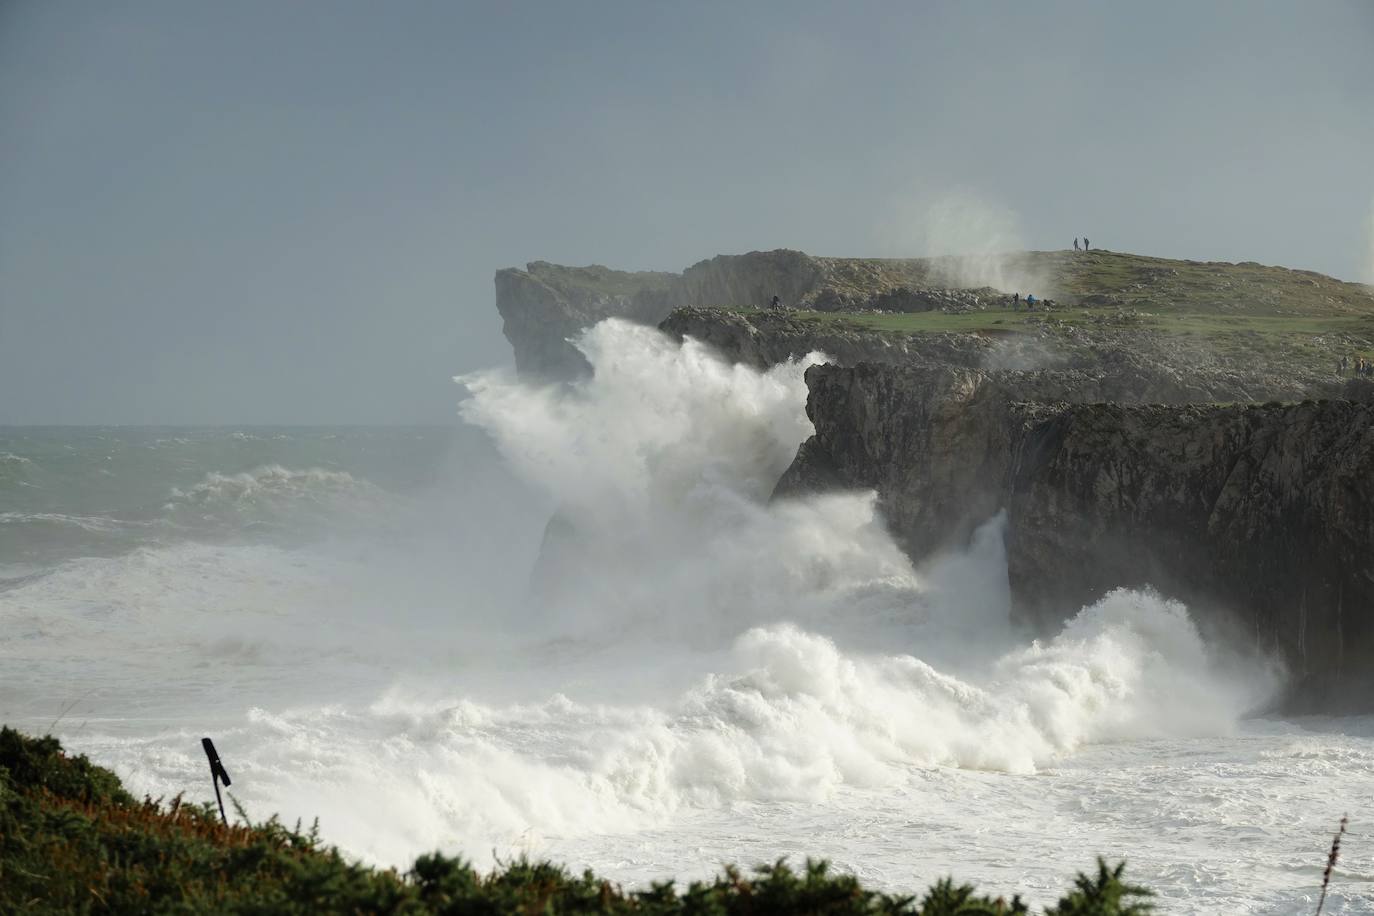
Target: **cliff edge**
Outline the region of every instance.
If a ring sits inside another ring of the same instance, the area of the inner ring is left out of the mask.
[[[1049,372],[1034,378],[975,370],[902,368],[867,364],[854,367],[818,366],[808,370],[808,413],[816,429],[778,485],[779,496],[836,488],[875,489],[893,534],[914,559],[965,545],[975,525],[1006,510],[1008,569],[1016,617],[1041,631],[1053,631],[1081,608],[1114,587],[1153,587],[1188,604],[1199,622],[1283,658],[1291,676],[1290,708],[1368,711],[1374,693],[1374,405],[1341,400],[1261,405],[1134,405],[1066,402],[1059,397],[1075,389],[1074,379]]]
[[[820,350],[831,363],[807,370],[808,414],[815,429],[776,488],[780,496],[838,488],[874,489],[898,543],[915,559],[964,544],[975,526],[1003,510],[1015,615],[1046,632],[1112,587],[1154,587],[1189,604],[1200,623],[1282,659],[1291,673],[1290,709],[1374,711],[1374,375],[1358,375],[1353,367],[1374,358],[1374,292],[1368,287],[1280,267],[1169,260],[1110,252],[1020,252],[994,259],[845,259],[776,251],[712,258],[677,274],[632,274],[540,264],[498,274],[498,301],[523,374],[569,379],[589,369],[568,339],[590,323],[614,314],[708,343],[729,359],[761,368]]]

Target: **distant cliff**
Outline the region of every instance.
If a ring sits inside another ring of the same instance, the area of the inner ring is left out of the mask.
[[[771,358],[783,347],[808,351],[810,341],[829,341],[826,352],[847,364],[872,359],[897,362],[918,351],[963,365],[980,352],[1000,368],[1049,368],[1121,361],[1190,374],[1211,370],[1247,380],[1196,390],[1190,397],[1247,400],[1281,399],[1334,381],[1334,359],[1359,351],[1374,356],[1374,325],[1369,288],[1308,272],[1250,263],[1232,264],[1161,259],[1111,252],[1017,252],[994,258],[880,259],[814,257],[794,250],[716,256],[677,273],[616,271],[603,267],[566,267],[538,261],[496,273],[496,303],[522,375],[568,379],[587,372],[587,364],[567,340],[600,319],[615,316],[655,326],[683,308],[667,329],[696,336],[713,334],[723,347],[748,332],[755,343],[740,348],[740,359]],[[786,310],[779,315],[762,311],[776,295]],[[1021,304],[1030,293],[1042,302],[1034,311]]]
[[[629,273],[598,266],[571,268],[538,261],[529,263],[525,270],[503,269],[496,273],[496,304],[503,321],[503,332],[513,347],[518,372],[531,377],[573,378],[590,370],[585,358],[566,341],[583,329],[609,317],[620,317],[646,324],[655,324],[672,311],[668,292],[678,275],[648,272]]]
[[[637,274],[540,264],[497,274],[498,301],[523,374],[568,379],[589,369],[567,339],[603,316],[618,315],[710,344],[729,359],[761,368],[818,350],[832,363],[808,370],[808,413],[816,429],[776,488],[779,495],[838,488],[874,488],[894,534],[913,559],[965,543],[974,526],[1005,509],[1009,570],[1017,617],[1048,630],[1111,587],[1149,585],[1189,602],[1202,622],[1284,658],[1294,679],[1293,708],[1374,710],[1374,379],[1354,377],[1353,363],[1374,357],[1374,296],[1369,288],[1282,267],[1169,260],[1109,252],[1021,252],[994,259],[839,259],[778,251],[716,257],[676,274]],[[776,295],[785,309],[765,308]]]
[[[599,266],[567,267],[532,261],[525,269],[507,268],[496,273],[496,305],[504,321],[503,331],[513,347],[519,372],[535,377],[572,378],[587,372],[587,364],[567,339],[604,317],[620,317],[646,324],[658,324],[676,308],[696,306],[730,306],[756,308],[768,305],[775,295],[787,307],[825,311],[879,309],[907,312],[929,311],[952,305],[969,308],[1006,296],[990,289],[953,289],[926,285],[934,275],[928,262],[822,258],[784,249],[719,256],[692,265],[680,274],[618,271]]]

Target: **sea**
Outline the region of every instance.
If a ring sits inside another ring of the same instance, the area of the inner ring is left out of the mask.
[[[1102,856],[1154,891],[1163,913],[1287,914],[1313,912],[1336,825],[1350,815],[1324,912],[1374,914],[1374,718],[1284,717],[1269,712],[1284,683],[1281,665],[1205,639],[1186,606],[1154,590],[1113,590],[1086,608],[1065,608],[1062,632],[1030,635],[1011,624],[1001,517],[989,518],[965,549],[912,563],[889,537],[875,493],[844,492],[775,501],[771,489],[811,429],[802,372],[820,353],[763,372],[728,364],[703,345],[611,320],[578,340],[596,373],[577,383],[533,385],[500,368],[455,379],[452,423],[426,427],[0,427],[0,723],[48,734],[115,771],[135,793],[205,802],[215,798],[200,738],[211,736],[232,779],[230,817],[313,823],[351,858],[400,868],[430,849],[465,857],[483,868],[524,855],[593,870],[629,887],[710,877],[723,867],[821,858],[879,888],[916,893],[944,875],[1045,906]]]

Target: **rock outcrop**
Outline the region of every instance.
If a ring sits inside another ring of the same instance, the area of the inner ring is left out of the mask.
[[[622,272],[599,266],[571,268],[538,261],[529,263],[525,270],[505,269],[496,272],[496,303],[503,320],[503,331],[513,348],[517,370],[526,377],[553,379],[574,378],[590,371],[585,358],[567,341],[582,330],[605,318],[620,317],[646,324],[657,324],[672,310],[668,292],[678,275],[649,272]]]
[[[1327,709],[1374,709],[1374,460],[1374,406],[1342,400],[1263,406],[1071,404],[1058,399],[1071,379],[1048,372],[1033,378],[963,369],[918,369],[865,365],[854,367],[818,366],[808,371],[808,412],[817,430],[778,485],[779,495],[835,486],[876,489],[893,534],[914,558],[965,543],[973,526],[1005,508],[1009,573],[1018,617],[1048,629],[1115,586],[1152,586],[1187,602],[1210,624],[1235,623],[1259,648],[1280,653],[1294,678],[1290,706]]]
[[[1209,625],[1237,624],[1246,641],[1282,657],[1292,672],[1294,708],[1374,710],[1374,381],[1337,372],[1339,357],[1374,353],[1374,298],[1367,287],[1279,267],[1169,260],[1106,252],[1023,252],[992,259],[844,259],[780,250],[711,258],[676,274],[559,267],[541,262],[497,274],[497,302],[522,375],[572,379],[590,369],[568,339],[601,318],[619,316],[710,344],[731,360],[761,368],[819,350],[831,363],[808,370],[808,412],[816,429],[777,486],[779,495],[839,487],[876,489],[894,535],[914,559],[966,542],[974,526],[1006,510],[1009,570],[1018,618],[1049,629],[1111,587],[1150,585],[1188,602]],[[1011,311],[1013,290],[1058,300],[1049,310]],[[776,295],[786,309],[765,308]]]
[[[650,272],[632,273],[601,267],[568,267],[533,261],[525,269],[507,268],[496,273],[496,304],[504,320],[503,329],[515,352],[517,370],[531,377],[570,379],[586,373],[588,364],[567,340],[604,317],[620,317],[646,324],[658,324],[676,308],[729,306],[757,308],[769,305],[775,295],[788,308],[824,311],[857,311],[878,309],[891,312],[966,311],[1002,303],[1008,296],[990,288],[963,289],[937,285],[946,281],[926,261],[819,258],[784,249],[719,256],[692,265],[680,274]]]
[[[1329,397],[1369,400],[1374,383],[1367,379],[1342,380],[1328,372],[1285,373],[1268,366],[1195,353],[1187,346],[1148,331],[1080,330],[1065,336],[1052,325],[1031,333],[985,328],[969,331],[897,331],[813,318],[788,311],[747,313],[728,310],[691,307],[675,309],[658,327],[678,339],[689,337],[711,345],[729,360],[763,368],[819,351],[833,364],[847,366],[869,363],[918,368],[960,367],[1000,373],[1008,386],[1040,390],[1050,377],[1057,399],[1082,402],[1107,401],[1163,404],[1288,401]]]

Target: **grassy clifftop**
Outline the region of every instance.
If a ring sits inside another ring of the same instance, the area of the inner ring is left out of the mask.
[[[711,914],[715,916],[768,916],[772,914],[906,914],[910,916],[971,916],[1030,912],[1020,900],[983,897],[967,886],[943,879],[919,897],[869,891],[851,876],[831,873],[823,863],[809,862],[798,871],[781,862],[745,874],[730,867],[714,880],[679,888],[669,881],[641,890],[626,890],[587,871],[578,876],[552,863],[515,862],[483,875],[463,862],[437,854],[421,856],[407,872],[373,869],[349,861],[319,840],[317,832],[288,828],[273,820],[257,825],[222,826],[213,806],[133,799],[113,774],[81,757],[66,756],[53,738],[31,739],[7,728],[0,729],[0,913],[309,913],[482,914]],[[1147,893],[1121,881],[1122,868],[1100,863],[1094,877],[1080,876],[1049,916],[1126,916],[1148,912]]]
[[[1251,316],[1362,317],[1374,316],[1374,289],[1312,272],[1249,262],[1233,263],[1170,259],[1107,251],[1029,251],[987,255],[900,259],[821,257],[786,250],[720,256],[691,266],[681,273],[619,271],[600,266],[570,267],[537,261],[527,265],[526,273],[555,288],[604,296],[627,296],[682,286],[678,304],[702,307],[763,306],[774,294],[783,295],[786,305],[803,308],[819,305],[826,311],[865,310],[894,290],[963,288],[1055,299],[1065,306],[1125,308],[1152,312]],[[692,279],[716,272],[747,279],[729,290],[749,289],[748,278],[755,277],[792,288],[794,294],[790,302],[784,289],[754,291],[759,300],[711,300],[711,294],[722,287],[691,283]]]
[[[1249,262],[1233,263],[1170,259],[1107,251],[1017,252],[998,262],[1004,276],[1039,279],[1045,288],[1005,291],[1034,292],[1041,297],[1057,298],[1067,305],[1122,307],[1158,312],[1177,311],[1198,314],[1265,316],[1369,316],[1374,313],[1374,294],[1368,286],[1341,281],[1315,272]]]
[[[1103,251],[1023,252],[965,270],[999,273],[1005,285],[1017,284],[1023,300],[1015,309],[1009,295],[982,296],[975,306],[906,311],[879,309],[832,310],[812,308],[805,302],[788,313],[791,319],[823,331],[849,330],[860,333],[901,334],[956,332],[1039,340],[1067,358],[1088,359],[1094,351],[1126,350],[1184,371],[1203,367],[1289,378],[1314,390],[1337,381],[1336,359],[1374,359],[1374,292],[1367,286],[1339,281],[1313,272],[1258,265],[1173,260]],[[902,273],[910,283],[928,283],[956,274],[953,268],[932,268],[932,260],[886,262],[840,259],[850,277],[866,272],[864,265],[884,265],[884,283]],[[1023,301],[1028,291],[1052,301],[1029,311]],[[747,306],[745,314],[761,311]]]
[[[1038,338],[1071,361],[1090,361],[1103,351],[1139,353],[1142,358],[1183,372],[1205,368],[1293,380],[1293,388],[1316,392],[1336,382],[1336,359],[1374,359],[1374,289],[1311,272],[1253,263],[1198,262],[1107,251],[1037,251],[911,259],[835,258],[782,249],[716,256],[678,273],[625,273],[598,266],[576,268],[539,262],[497,273],[497,301],[521,370],[573,376],[587,367],[566,340],[578,330],[612,314],[655,325],[679,309],[723,309],[746,312],[766,307],[776,295],[792,317],[828,333],[842,329],[871,334],[949,332]],[[1043,302],[1035,312],[1010,308],[1017,293]]]

